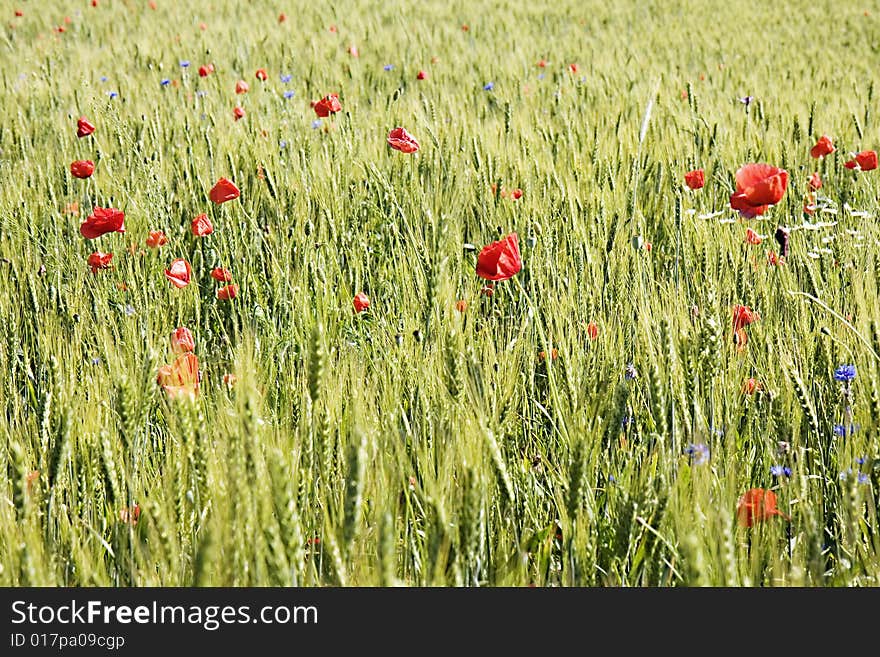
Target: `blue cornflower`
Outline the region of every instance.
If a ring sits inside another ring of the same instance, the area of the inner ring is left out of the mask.
[[[866,456],[860,456],[855,459],[855,462],[860,465],[864,464],[866,462],[867,458]]]
[[[311,126],[313,129],[317,129],[321,127],[322,123],[323,122],[319,119],[315,119],[317,120],[312,121]]]
[[[859,473],[857,479],[858,483],[863,484],[867,484],[871,481],[868,475],[864,473]]]
[[[196,96],[199,97],[203,97],[209,94],[207,90],[199,90],[196,92]]]
[[[130,316],[136,313],[135,309],[132,305],[128,304],[127,306],[126,304],[124,311],[126,315]]]
[[[539,73],[537,77],[539,80],[543,80],[545,78],[545,74],[543,73]]]
[[[853,380],[856,376],[856,370],[855,365],[848,364],[850,365],[842,365],[837,368],[834,373],[834,379],[841,382],[848,382]]]
[[[746,96],[744,97],[739,99],[739,101],[745,105],[747,107],[754,101],[754,97],[750,96]]]
[[[106,76],[102,76],[101,75],[100,80],[102,83],[107,81],[108,79],[108,77]]]
[[[628,363],[625,369],[625,380],[633,380],[637,378],[638,374],[636,369],[632,363]]]
[[[282,83],[289,83],[292,79],[292,75],[290,74],[280,74],[280,79]]]
[[[190,61],[188,60],[182,60],[179,62],[180,66],[184,68],[189,67],[190,63]]]
[[[852,475],[852,470],[853,469],[849,468],[846,470],[841,472],[839,476],[841,480],[846,480],[851,473]]]
[[[780,477],[784,476],[786,477],[790,477],[792,473],[791,469],[787,466],[777,465],[773,465],[770,469],[771,475],[775,477]]]
[[[708,446],[702,443],[696,444],[689,444],[685,451],[691,459],[694,465],[702,465],[709,461],[710,451]]]
[[[289,99],[293,97],[296,93],[292,90],[287,90],[289,91],[285,91],[283,95],[285,99]]]
[[[101,359],[98,357],[93,357],[91,363],[92,361],[92,364],[97,366],[98,365],[101,363]]]
[[[393,65],[391,64],[385,64],[383,68],[385,71],[389,71],[393,69]]]
[[[483,90],[488,91],[489,91],[493,90],[494,86],[494,82],[489,82],[484,85]]]
[[[612,483],[616,483],[617,480],[616,479],[613,474],[609,474],[608,477],[609,482]]]
[[[287,147],[287,142],[284,140],[280,140],[279,145],[280,148],[283,149]]]
[[[845,437],[847,433],[847,430],[845,426],[841,424],[835,424],[832,429],[835,436]]]
[[[119,93],[115,91],[112,91],[108,94],[111,99],[118,97]]]
[[[171,80],[167,78],[163,79],[162,79],[160,83],[162,86],[166,86],[170,84]]]

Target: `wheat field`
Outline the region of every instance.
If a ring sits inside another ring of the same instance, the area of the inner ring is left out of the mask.
[[[876,92],[880,17],[857,3],[795,0],[782,3],[701,1],[359,2],[22,1],[2,3],[0,129],[0,359],[3,413],[0,424],[0,582],[4,586],[877,586],[880,570],[877,506],[880,338],[879,170],[846,163],[880,145]],[[788,172],[783,198],[751,219],[730,207],[739,168],[762,162]],[[516,233],[522,268],[494,282],[477,275],[483,247]],[[86,239],[81,228],[98,207],[124,212],[124,228]],[[188,328],[196,369],[180,372],[172,333]],[[420,144],[414,153],[391,148],[386,137],[401,126]],[[217,204],[210,192],[222,177],[241,195]],[[812,158],[811,150],[823,134],[833,139],[834,152]],[[742,511],[750,488],[765,493],[750,516]],[[95,164],[87,178],[71,175],[76,160]],[[318,116],[329,94],[337,94],[340,110]],[[201,215],[214,232],[195,236],[191,222]],[[705,171],[702,189],[684,184],[692,170]],[[188,285],[172,269],[178,258],[190,266]],[[95,131],[77,137],[81,116]],[[752,319],[736,324],[743,305]]]

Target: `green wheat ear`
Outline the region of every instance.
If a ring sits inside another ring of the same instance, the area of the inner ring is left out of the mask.
[[[320,323],[317,323],[312,330],[309,350],[308,390],[313,405],[317,403],[321,393],[325,374],[326,362],[326,355],[323,344],[323,331]]]

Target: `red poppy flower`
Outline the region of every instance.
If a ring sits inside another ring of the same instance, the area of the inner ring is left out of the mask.
[[[173,398],[188,397],[192,400],[199,391],[200,375],[198,358],[194,353],[188,352],[181,355],[170,365],[166,365],[159,368],[157,376],[157,383]]]
[[[124,220],[124,213],[118,209],[112,208],[95,208],[92,213],[80,226],[80,232],[87,239],[94,239],[104,234],[111,232],[125,233]]]
[[[266,70],[262,68],[258,68],[260,69],[257,69],[255,75],[258,80],[263,81],[267,80],[268,76]]]
[[[875,150],[870,150],[868,151],[863,151],[855,154],[854,158],[845,163],[845,167],[849,169],[853,169],[857,168],[862,171],[869,171],[877,168],[878,164],[878,156]]]
[[[234,299],[237,295],[240,287],[236,284],[231,284],[220,288],[216,292],[216,298],[219,300],[229,300]]]
[[[163,231],[155,230],[151,230],[146,241],[147,246],[154,249],[159,247],[168,243],[168,239]]]
[[[94,172],[95,166],[93,161],[89,160],[78,160],[71,163],[70,168],[71,173],[75,178],[84,179],[90,177]]]
[[[467,308],[468,305],[466,300],[462,299],[461,299],[456,302],[456,309],[459,313],[463,313],[466,312]]]
[[[704,187],[705,181],[704,169],[697,169],[688,172],[684,175],[685,183],[692,191]]]
[[[88,256],[88,265],[91,269],[92,273],[96,273],[98,269],[109,269],[113,254],[109,253],[94,252]]]
[[[282,13],[280,13],[278,17],[278,22],[281,23],[285,22],[287,19],[287,18],[286,14]]]
[[[823,184],[819,172],[814,172],[807,181],[811,189],[816,190],[820,189]]]
[[[319,117],[324,118],[333,113],[339,112],[342,108],[337,94],[330,94],[313,104],[313,109]]]
[[[190,283],[191,275],[191,266],[185,259],[179,258],[172,261],[169,267],[164,271],[165,275],[168,279],[175,287],[180,288],[186,287]]]
[[[754,322],[760,320],[760,314],[752,310],[748,306],[742,305],[735,305],[733,308],[733,330],[738,331],[748,326]]]
[[[588,337],[592,340],[596,340],[598,337],[598,327],[596,323],[591,321],[587,325],[586,329]]]
[[[177,327],[171,334],[171,340],[172,350],[176,353],[182,353],[194,351],[195,346],[193,337],[189,329],[182,327]]]
[[[370,302],[366,294],[359,292],[354,297],[353,302],[354,308],[356,313],[360,313],[366,310],[370,306]]]
[[[133,526],[137,525],[141,511],[140,505],[136,504],[131,507],[121,507],[119,514],[120,522]],[[97,6],[97,2],[93,2],[93,6]]]
[[[551,348],[551,360],[556,360],[558,357],[558,350],[555,348]],[[546,351],[541,350],[538,355],[538,360],[543,362],[546,358]]]
[[[81,138],[92,134],[96,129],[94,125],[85,117],[79,117],[77,124],[77,137]]]
[[[237,121],[245,116],[245,111],[243,108],[239,107],[235,107],[233,111],[234,120],[236,120]]]
[[[227,282],[227,283],[232,281],[232,276],[231,272],[227,269],[219,267],[215,267],[211,272],[211,277],[219,282]]]
[[[767,261],[769,266],[776,266],[780,265],[782,261],[780,257],[776,252],[772,250],[768,252]]]
[[[417,74],[417,79],[420,80],[424,80],[428,77],[427,73],[423,70],[420,70]]]
[[[208,193],[210,198],[215,204],[219,204],[240,197],[240,191],[233,182],[223,177],[221,177]]]
[[[191,221],[191,231],[194,236],[203,237],[212,234],[214,230],[213,226],[205,213],[201,213]]]
[[[755,523],[762,522],[773,516],[781,516],[787,520],[791,519],[776,508],[777,502],[777,496],[773,491],[760,488],[753,488],[748,490],[738,499],[736,509],[738,522],[741,526],[752,527]]]
[[[578,68],[577,64],[573,63],[568,65],[568,70],[572,73],[576,73],[578,72]]]
[[[478,256],[476,268],[477,275],[487,280],[498,281],[509,279],[522,269],[522,264],[518,242],[518,234],[514,232],[501,239],[483,247]]]
[[[757,235],[759,234],[751,228],[747,228],[746,233],[745,242],[752,245],[757,245],[761,244],[762,240],[761,236]]]
[[[517,200],[523,196],[523,190],[519,188],[515,188],[511,193],[511,197],[515,200]]]
[[[763,389],[762,384],[758,380],[753,377],[749,377],[743,384],[742,389],[743,394],[750,395],[754,393]]]
[[[23,11],[19,9],[16,9],[14,13],[16,17],[22,17],[23,15]]]
[[[222,380],[225,385],[230,388],[234,386],[237,381],[236,375],[232,373],[227,373],[223,376]]]
[[[743,217],[750,218],[763,214],[769,206],[778,203],[782,198],[787,187],[788,177],[787,171],[767,164],[749,164],[741,167],[736,173],[736,191],[730,198],[730,204],[732,209],[738,210]]]
[[[419,145],[416,139],[402,127],[398,127],[391,130],[387,138],[387,143],[394,149],[406,153],[413,153],[419,149]]]
[[[208,65],[204,65],[199,67],[198,72],[201,77],[206,77],[215,70],[213,64]]]
[[[826,135],[822,135],[818,140],[816,144],[811,148],[810,156],[817,159],[828,155],[836,150],[832,142],[832,139]]]
[[[537,66],[541,68],[545,68],[548,64],[548,62],[546,60],[542,59],[537,63]]]
[[[248,83],[243,80],[236,81],[235,90],[235,94],[243,94],[249,92],[249,87]]]

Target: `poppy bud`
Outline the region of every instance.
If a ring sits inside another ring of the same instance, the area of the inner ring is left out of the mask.
[[[255,74],[255,75],[258,80],[263,81],[267,80],[268,76],[266,70],[262,68],[258,68]]]
[[[774,236],[777,242],[780,246],[780,255],[784,258],[788,258],[790,234],[789,231],[782,227],[778,227]]]

